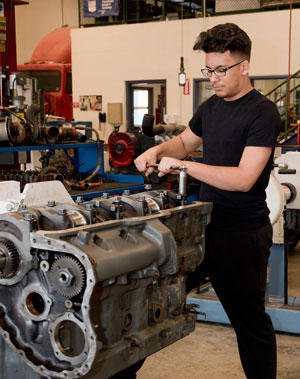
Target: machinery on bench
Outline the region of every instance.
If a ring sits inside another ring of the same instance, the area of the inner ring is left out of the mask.
[[[86,142],[87,136],[78,130],[82,128],[77,128],[71,125],[59,127],[52,125],[47,125],[47,119],[45,114],[44,93],[38,87],[36,79],[27,76],[21,72],[14,72],[9,74],[7,81],[7,92],[6,96],[10,103],[3,107],[1,112],[0,133],[0,142],[2,146],[8,145],[11,146],[39,144],[49,144],[60,143],[68,141]]]
[[[115,126],[115,130],[109,137],[108,142],[109,162],[111,167],[110,172],[113,174],[134,174],[138,173],[133,162],[135,158],[151,147],[165,142],[178,135],[185,130],[186,126],[175,124],[161,124],[154,126],[154,116],[145,113],[141,128],[135,132],[119,132],[119,126]]]
[[[134,194],[126,193],[116,197],[107,195],[85,202],[81,197],[75,203],[59,181],[27,184],[22,194],[17,182],[1,183],[0,190],[7,200],[0,205],[0,308],[0,331],[3,337],[0,354],[8,356],[7,343],[12,349],[9,359],[14,374],[7,372],[6,376],[28,373],[32,379],[41,377],[103,379],[114,374],[191,333],[195,329],[196,312],[192,304],[186,305],[185,281],[187,272],[192,271],[201,263],[204,257],[205,229],[210,219],[212,204],[199,202],[186,204],[186,176],[185,167],[180,167],[180,193],[164,190],[150,190]]]
[[[7,83],[9,83],[7,96],[10,100],[10,105],[3,107],[0,120],[0,163],[1,167],[0,176],[1,180],[16,180],[21,182],[23,187],[27,183],[48,180],[61,180],[70,193],[75,197],[80,194],[85,197],[91,198],[100,195],[104,192],[120,193],[127,188],[138,191],[144,189],[144,181],[142,176],[133,175],[124,177],[118,176],[106,177],[104,171],[104,150],[103,143],[99,138],[98,131],[91,127],[92,122],[48,123],[44,110],[44,97],[42,91],[38,90],[36,80],[26,76],[21,72],[10,73]],[[39,151],[41,156],[38,163],[31,156],[31,151]],[[59,150],[66,153],[59,156]],[[34,170],[27,168],[34,164]],[[25,165],[21,171],[21,164]],[[90,187],[94,188],[90,192]]]
[[[185,130],[186,126],[173,123],[167,124],[159,124],[154,127],[154,116],[145,113],[141,128],[134,132],[119,132],[119,126],[115,126],[115,130],[110,136],[108,140],[108,148],[110,169],[110,173],[105,176],[110,177],[118,177],[112,175],[133,175],[138,179],[141,175],[136,168],[134,164],[134,159],[150,148],[165,142],[177,136]],[[162,188],[164,184],[165,188],[181,191],[178,187],[179,183],[176,176],[172,175],[167,175],[161,179],[156,172],[144,178],[144,182]],[[186,183],[186,190],[190,201],[199,200],[199,182],[188,176]],[[195,159],[190,157],[188,159]]]

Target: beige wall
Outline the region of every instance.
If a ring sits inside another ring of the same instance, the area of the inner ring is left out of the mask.
[[[17,6],[15,7],[16,21],[16,33],[17,55],[17,63],[21,64],[29,60],[35,47],[44,36],[55,29],[64,26],[62,25],[78,26],[78,0],[28,0],[30,4]]]
[[[204,54],[192,50],[193,44],[197,35],[202,31],[219,23],[230,22],[236,23],[248,33],[253,42],[251,65],[251,75],[255,76],[264,75],[287,75],[288,68],[289,11],[275,11],[270,12],[192,19],[183,21],[183,51],[186,74],[191,81],[191,95],[183,95],[183,91],[177,82],[181,52],[181,21],[177,20],[165,22],[160,22],[79,29],[72,31],[73,91],[73,99],[76,103],[81,95],[98,94],[103,96],[103,111],[107,113],[107,102],[122,102],[125,115],[125,80],[167,79],[167,113],[180,115],[180,123],[187,124],[193,113],[193,92],[192,83],[194,78],[201,78],[200,68],[205,65]],[[300,51],[298,47],[300,40],[300,9],[295,9],[293,13],[292,44],[292,73],[300,68]],[[75,120],[92,120],[94,127],[98,127],[98,116],[96,112],[85,112],[75,109]],[[111,125],[102,125],[102,138],[107,138],[113,129]],[[125,116],[123,129],[125,129]]]

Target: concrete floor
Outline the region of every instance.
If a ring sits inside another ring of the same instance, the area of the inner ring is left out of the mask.
[[[199,322],[198,321],[195,332],[181,340],[153,355],[148,358],[138,373],[137,378],[142,379],[246,379],[240,363],[234,331],[230,326],[224,326]],[[300,379],[300,336],[277,333],[278,355],[278,379]]]
[[[245,379],[245,377],[240,362],[234,331],[230,326],[198,322],[196,326],[196,330],[190,335],[155,354],[148,358],[138,373],[137,378],[144,379]],[[300,379],[300,336],[281,333],[277,333],[278,359],[278,379]],[[288,271],[289,283],[288,296],[300,296],[300,243],[294,252],[290,253]]]

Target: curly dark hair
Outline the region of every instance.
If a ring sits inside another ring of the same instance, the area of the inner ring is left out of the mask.
[[[202,50],[206,53],[214,52],[218,52],[223,53],[228,50],[232,53],[236,53],[245,59],[250,60],[251,50],[251,41],[248,35],[234,23],[226,23],[217,25],[210,29],[204,32],[201,32],[197,39],[193,48],[195,50]]]

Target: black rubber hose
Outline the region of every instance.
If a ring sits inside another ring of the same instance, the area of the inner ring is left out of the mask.
[[[40,108],[38,105],[34,104],[31,104],[25,114],[25,119],[30,123],[33,128],[33,142],[35,142],[39,135],[39,128],[38,124],[35,119],[35,116],[40,112]]]

